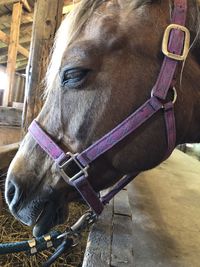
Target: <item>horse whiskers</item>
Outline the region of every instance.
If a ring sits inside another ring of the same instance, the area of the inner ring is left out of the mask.
[[[39,220],[44,210],[43,208],[36,219],[35,223],[37,223]]]

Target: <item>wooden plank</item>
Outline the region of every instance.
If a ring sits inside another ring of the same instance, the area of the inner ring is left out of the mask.
[[[131,213],[128,197],[127,191],[126,190],[122,190],[115,196],[114,201],[114,213],[116,214],[120,214],[122,215],[131,217]]]
[[[0,41],[5,42],[3,43],[9,44],[10,40],[9,36],[2,31],[0,29]]]
[[[132,222],[131,218],[126,216],[120,215],[114,215],[113,222],[113,234],[112,241],[111,262],[111,266],[124,267],[132,267],[134,266],[133,255],[133,237]]]
[[[28,66],[28,61],[24,61],[22,62],[18,64],[17,63],[16,69],[17,71],[26,70],[27,64]]]
[[[19,3],[15,3],[13,6],[12,17],[11,29],[10,36],[10,42],[9,44],[8,55],[7,70],[6,70],[8,77],[8,85],[4,93],[3,105],[8,107],[9,102],[11,102],[12,95],[11,95],[14,78],[14,77],[16,66],[17,53],[19,41],[20,26],[22,10],[22,5],[19,1]]]
[[[17,49],[18,51],[18,52],[27,58],[29,57],[29,53],[28,49],[27,49],[19,44],[18,45]]]
[[[33,13],[23,13],[22,16],[21,20],[21,24],[25,24],[31,22],[33,22]],[[11,17],[12,18],[10,14],[8,14],[0,16],[0,25],[5,23],[9,23],[10,25],[11,21]]]
[[[26,10],[29,12],[33,11],[32,10],[27,0],[1,0],[0,2],[0,6],[3,5],[8,5],[17,3],[21,2]]]
[[[0,58],[0,64],[5,64],[7,61],[7,55],[1,55]],[[21,55],[18,55],[17,58],[17,62],[20,62],[26,60],[27,62],[28,59]],[[0,52],[1,54],[1,50],[0,48]]]
[[[0,110],[0,125],[18,126],[20,127],[22,122],[22,111],[23,110],[14,108],[6,107],[2,107],[1,105]]]
[[[105,208],[101,216],[100,216],[98,221],[92,228],[89,235],[86,249],[83,262],[82,267],[109,267],[110,265],[110,254],[111,248],[112,228],[113,206],[113,201],[111,201],[111,203],[105,207]]]
[[[31,45],[30,44],[31,37],[30,32],[25,34],[19,39],[19,43],[22,45],[23,45],[24,48],[27,48],[22,44],[27,44]],[[0,45],[0,49],[8,47],[7,46],[7,44],[3,42],[1,42]],[[19,45],[18,47],[18,53],[19,51]],[[20,56],[24,56],[22,55],[20,54]],[[28,49],[27,52],[29,53]],[[1,57],[1,52],[0,55]]]
[[[3,5],[8,5],[13,4],[19,2],[19,0],[1,0],[0,2],[0,6]]]
[[[0,170],[6,169],[7,168],[14,157],[19,147],[19,143],[15,143],[13,144],[4,146],[0,146]]]
[[[89,236],[82,267],[121,267],[134,267],[133,250],[133,241],[132,220],[130,206],[129,204],[127,190],[123,190],[118,193],[108,206],[106,206],[100,219],[92,228]]]
[[[31,22],[27,22],[27,23],[20,26],[20,32],[24,34],[23,35],[28,33],[31,34],[32,28],[33,23]],[[10,27],[12,26],[8,25],[8,27],[3,28],[2,31],[8,35],[10,34]]]
[[[8,46],[10,42],[10,37],[2,31],[0,29],[0,41],[1,41],[7,44]],[[25,48],[19,44],[18,43],[17,48],[18,52],[22,54],[23,55],[28,58],[29,56],[29,51]]]

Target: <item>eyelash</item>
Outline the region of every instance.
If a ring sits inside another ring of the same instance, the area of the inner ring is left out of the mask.
[[[61,86],[64,87],[68,87],[75,88],[80,86],[84,82],[87,75],[90,70],[88,69],[74,68],[72,69],[68,69],[63,71],[61,75]]]

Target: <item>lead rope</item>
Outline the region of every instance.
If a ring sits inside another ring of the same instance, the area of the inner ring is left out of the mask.
[[[66,252],[71,248],[77,246],[81,238],[81,232],[86,229],[90,226],[96,222],[97,218],[96,214],[92,211],[90,210],[88,211],[80,217],[80,218],[75,224],[62,234],[57,237],[57,239],[63,239],[62,243],[61,244],[52,255],[42,266],[43,267],[48,267],[56,261],[62,254]]]
[[[15,253],[26,252],[30,254],[30,255],[34,255],[38,253],[53,247],[56,248],[55,252],[51,255],[49,259],[41,266],[44,267],[48,267],[52,264],[64,253],[68,251],[79,243],[81,236],[81,232],[86,229],[90,226],[97,220],[97,216],[93,211],[89,210],[78,219],[76,223],[69,228],[64,232],[62,233],[58,231],[53,231],[49,234],[41,237],[26,241],[9,243],[0,243],[0,255]]]

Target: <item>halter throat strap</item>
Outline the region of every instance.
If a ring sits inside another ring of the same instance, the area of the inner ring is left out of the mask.
[[[100,198],[93,189],[87,178],[87,170],[92,162],[111,148],[143,124],[156,113],[159,111],[163,111],[165,119],[167,141],[168,145],[167,151],[165,157],[166,158],[171,154],[176,144],[176,132],[174,112],[174,103],[176,99],[176,91],[173,87],[174,97],[174,101],[165,102],[169,91],[173,86],[173,80],[178,63],[186,58],[189,48],[189,31],[184,27],[186,19],[187,9],[187,0],[175,0],[172,20],[172,24],[168,26],[168,27],[164,34],[162,51],[165,55],[161,69],[157,80],[152,90],[151,97],[138,109],[111,131],[85,150],[78,154],[65,153],[50,137],[39,125],[39,123],[34,120],[29,128],[29,132],[42,149],[54,160],[59,170],[61,175],[66,182],[77,189],[77,190],[94,212],[98,215],[102,212],[104,205],[109,202],[110,199],[133,179],[138,173],[135,173],[127,175],[120,180],[108,194]],[[67,174],[66,170],[70,168],[71,164],[76,166],[77,172],[71,177]]]

